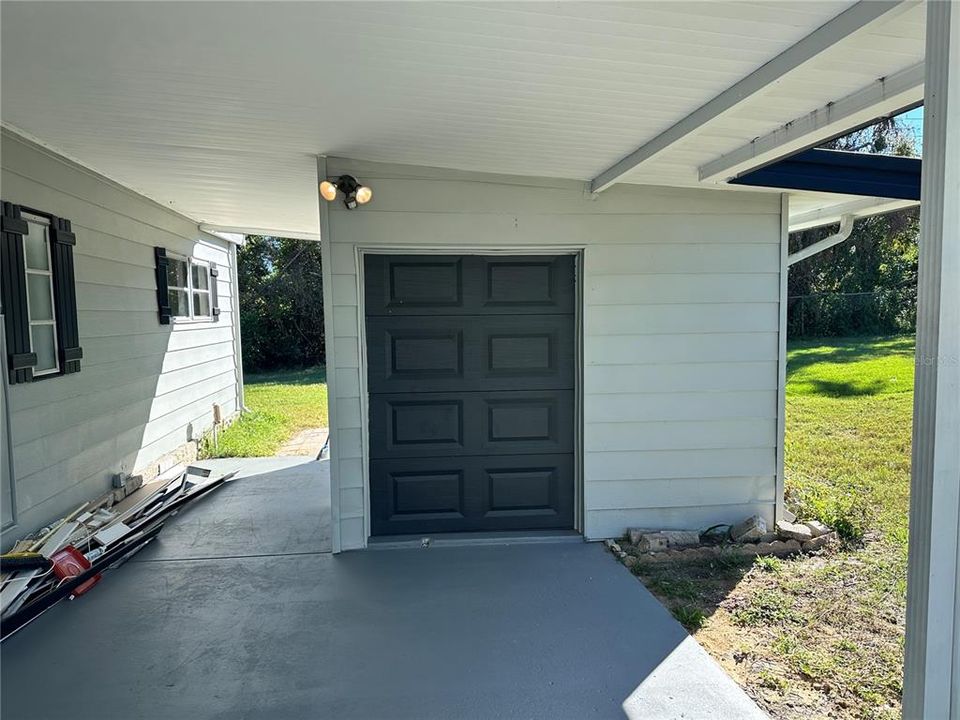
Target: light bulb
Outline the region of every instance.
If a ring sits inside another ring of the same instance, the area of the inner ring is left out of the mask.
[[[356,200],[358,204],[365,204],[369,202],[372,198],[372,189],[366,186],[360,186],[356,191]]]
[[[320,185],[320,193],[323,198],[328,201],[335,201],[337,194],[337,185],[329,181],[325,180]]]

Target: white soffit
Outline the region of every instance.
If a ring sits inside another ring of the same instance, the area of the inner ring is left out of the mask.
[[[890,76],[924,60],[925,6],[918,4],[877,27],[855,34],[829,49],[808,64],[793,72],[780,83],[745,102],[730,114],[713,122],[702,131],[689,137],[661,157],[655,158],[624,177],[622,181],[645,184],[657,182],[680,185],[698,184],[700,166],[742,146],[741,138],[747,135],[747,141],[763,136],[800,117],[869,86],[880,78]],[[916,99],[922,99],[922,87],[917,90]]]
[[[240,3],[228,2],[90,3],[2,2],[2,120],[114,179],[204,223],[223,227],[270,228],[313,236],[318,231],[315,154],[500,173],[588,179],[852,5],[849,0],[783,2],[539,3]],[[922,12],[911,11],[865,35],[848,38],[820,61],[668,153],[628,181],[644,183],[694,185],[698,166],[809,110],[922,58]]]

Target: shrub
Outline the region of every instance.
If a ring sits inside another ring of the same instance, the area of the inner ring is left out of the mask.
[[[875,525],[877,518],[877,513],[871,501],[872,494],[868,488],[858,487],[833,486],[817,481],[805,481],[798,487],[794,487],[789,494],[790,503],[799,517],[819,520],[835,530],[842,539],[848,542],[859,542],[863,540],[865,533]]]
[[[700,629],[706,624],[707,618],[703,611],[699,608],[691,605],[678,605],[672,609],[672,613],[675,619],[690,631],[695,631]]]

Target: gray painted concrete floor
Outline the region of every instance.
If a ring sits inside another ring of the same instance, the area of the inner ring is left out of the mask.
[[[598,545],[559,543],[453,546],[330,555],[327,463],[293,458],[246,460],[238,478],[169,521],[157,541],[79,600],[60,604],[2,645],[2,715],[4,720],[52,718],[127,720],[134,718],[355,718],[363,720],[453,718],[686,718],[764,718],[758,708],[621,565]],[[214,461],[217,471],[232,468],[238,461]]]

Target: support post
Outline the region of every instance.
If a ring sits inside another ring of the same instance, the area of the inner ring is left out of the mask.
[[[787,357],[788,266],[789,234],[789,194],[781,193],[781,210],[779,279],[778,336],[777,403],[777,436],[774,522],[786,519],[784,499],[785,489],[786,379]]]
[[[337,416],[337,395],[336,372],[334,352],[333,287],[331,247],[329,225],[329,203],[319,194],[319,184],[327,178],[327,157],[317,156],[317,199],[319,206],[323,308],[325,349],[325,370],[328,394],[329,466],[331,505],[331,524],[332,552],[337,553],[341,552],[339,446],[336,420]]]
[[[931,0],[927,4],[926,65],[916,365],[913,440],[903,716],[909,718],[960,719],[960,529],[960,6],[948,1]]]

